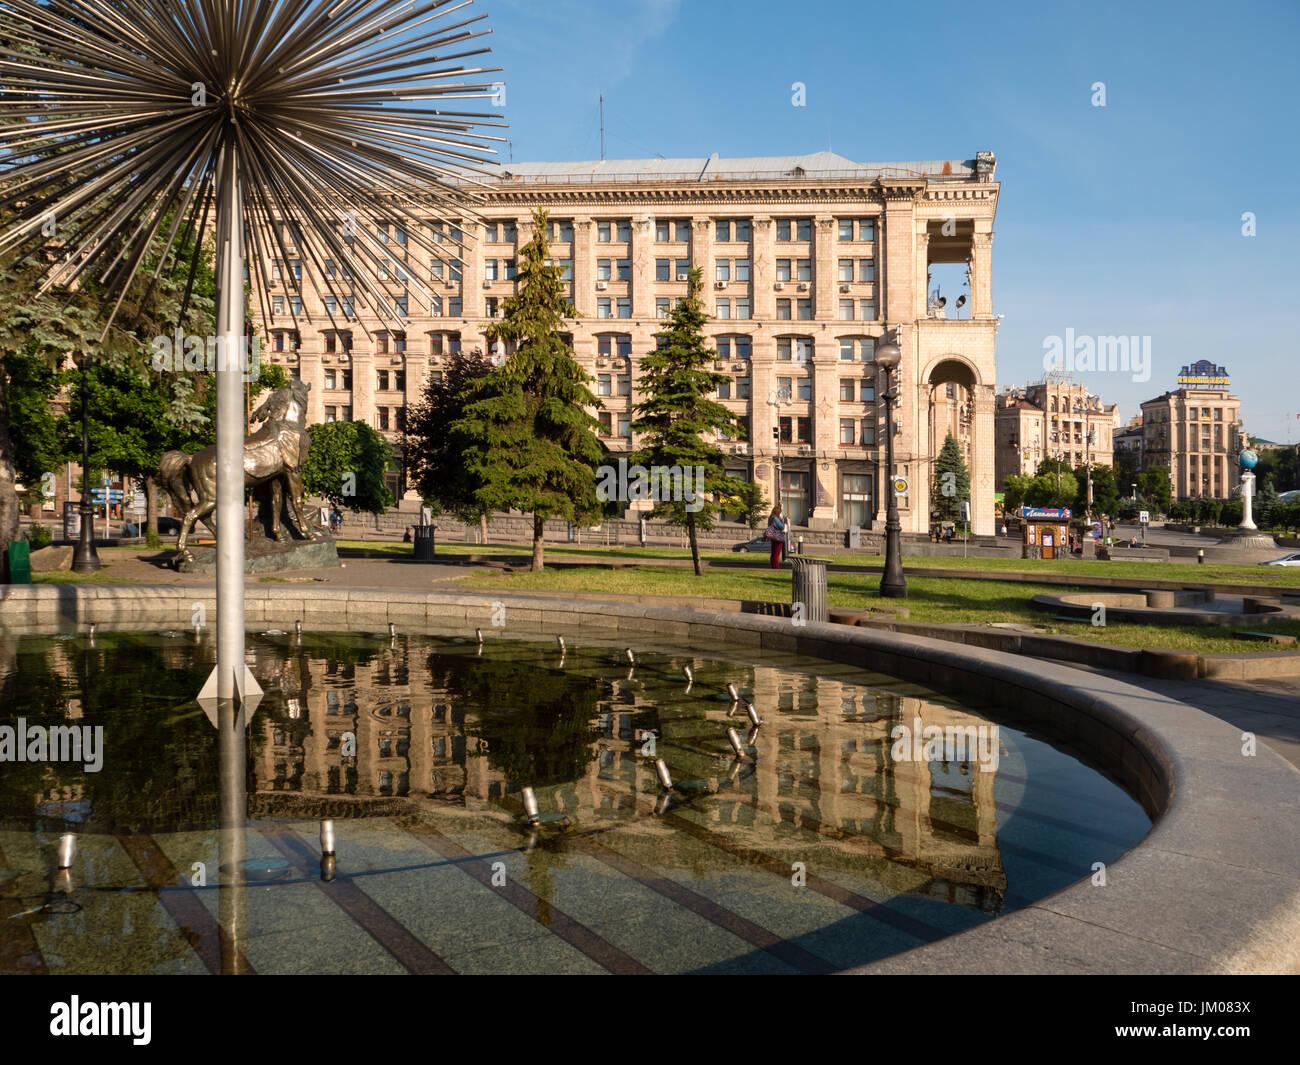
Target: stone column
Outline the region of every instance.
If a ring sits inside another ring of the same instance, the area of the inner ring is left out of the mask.
[[[572,247],[573,269],[573,302],[580,315],[585,319],[595,319],[596,314],[595,271],[595,227],[590,218],[574,221],[574,241]]]
[[[463,240],[463,249],[461,254],[464,261],[462,288],[462,314],[467,318],[476,318],[484,316],[484,261],[485,257],[482,226],[467,221],[462,224]]]
[[[921,319],[928,317],[928,295],[929,277],[928,246],[930,239],[923,222],[918,222],[919,231],[915,236],[916,249],[915,258],[915,273],[918,283],[915,287],[912,313],[914,318]],[[924,278],[924,284],[918,282]]]
[[[773,286],[775,279],[774,248],[774,226],[772,217],[756,215],[753,220],[752,232],[753,236],[751,252],[751,273],[753,288],[753,314],[756,321],[771,322],[775,319],[775,294]]]
[[[693,265],[701,269],[703,284],[701,296],[707,314],[712,318],[715,305],[715,298],[731,298],[730,285],[727,290],[716,290],[715,279],[714,252],[715,248],[713,219],[709,217],[692,219],[692,238],[691,253]]]
[[[813,266],[813,279],[814,319],[821,321],[833,321],[837,320],[838,280],[835,247],[835,220],[833,216],[819,215],[814,218],[814,242],[812,250]]]
[[[993,385],[974,385],[972,400],[974,411],[971,449],[972,455],[971,484],[972,518],[971,530],[974,535],[991,536],[994,532],[995,523],[993,494],[996,490],[994,463],[994,424],[995,390]]]
[[[991,249],[993,234],[991,230],[973,233],[972,246],[972,262],[970,267],[972,319],[993,319],[991,287]],[[977,221],[977,225],[990,225],[992,222]]]

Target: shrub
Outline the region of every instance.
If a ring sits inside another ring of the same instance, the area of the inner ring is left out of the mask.
[[[38,550],[50,546],[52,542],[52,533],[48,527],[38,523],[30,526],[27,532],[27,539],[32,550]]]

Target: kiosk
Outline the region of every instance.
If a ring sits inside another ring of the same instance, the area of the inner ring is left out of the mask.
[[[1022,520],[1022,558],[1031,559],[1041,558],[1046,559],[1068,557],[1069,552],[1068,529],[1071,512],[1070,508],[1051,508],[1023,507],[1021,511]]]

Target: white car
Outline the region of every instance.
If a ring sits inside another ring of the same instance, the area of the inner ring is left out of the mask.
[[[1281,558],[1261,563],[1262,565],[1279,566],[1291,566],[1300,567],[1300,553],[1294,553]]]

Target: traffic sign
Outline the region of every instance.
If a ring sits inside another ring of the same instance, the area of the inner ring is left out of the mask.
[[[1139,522],[1144,525],[1149,524],[1150,520],[1150,516],[1149,511],[1144,510],[1139,513]]]
[[[118,489],[92,488],[92,502],[96,505],[103,505],[106,503],[119,503],[123,502],[123,489]]]
[[[901,476],[894,478],[893,485],[896,495],[903,495],[907,493],[909,484],[906,478]]]

